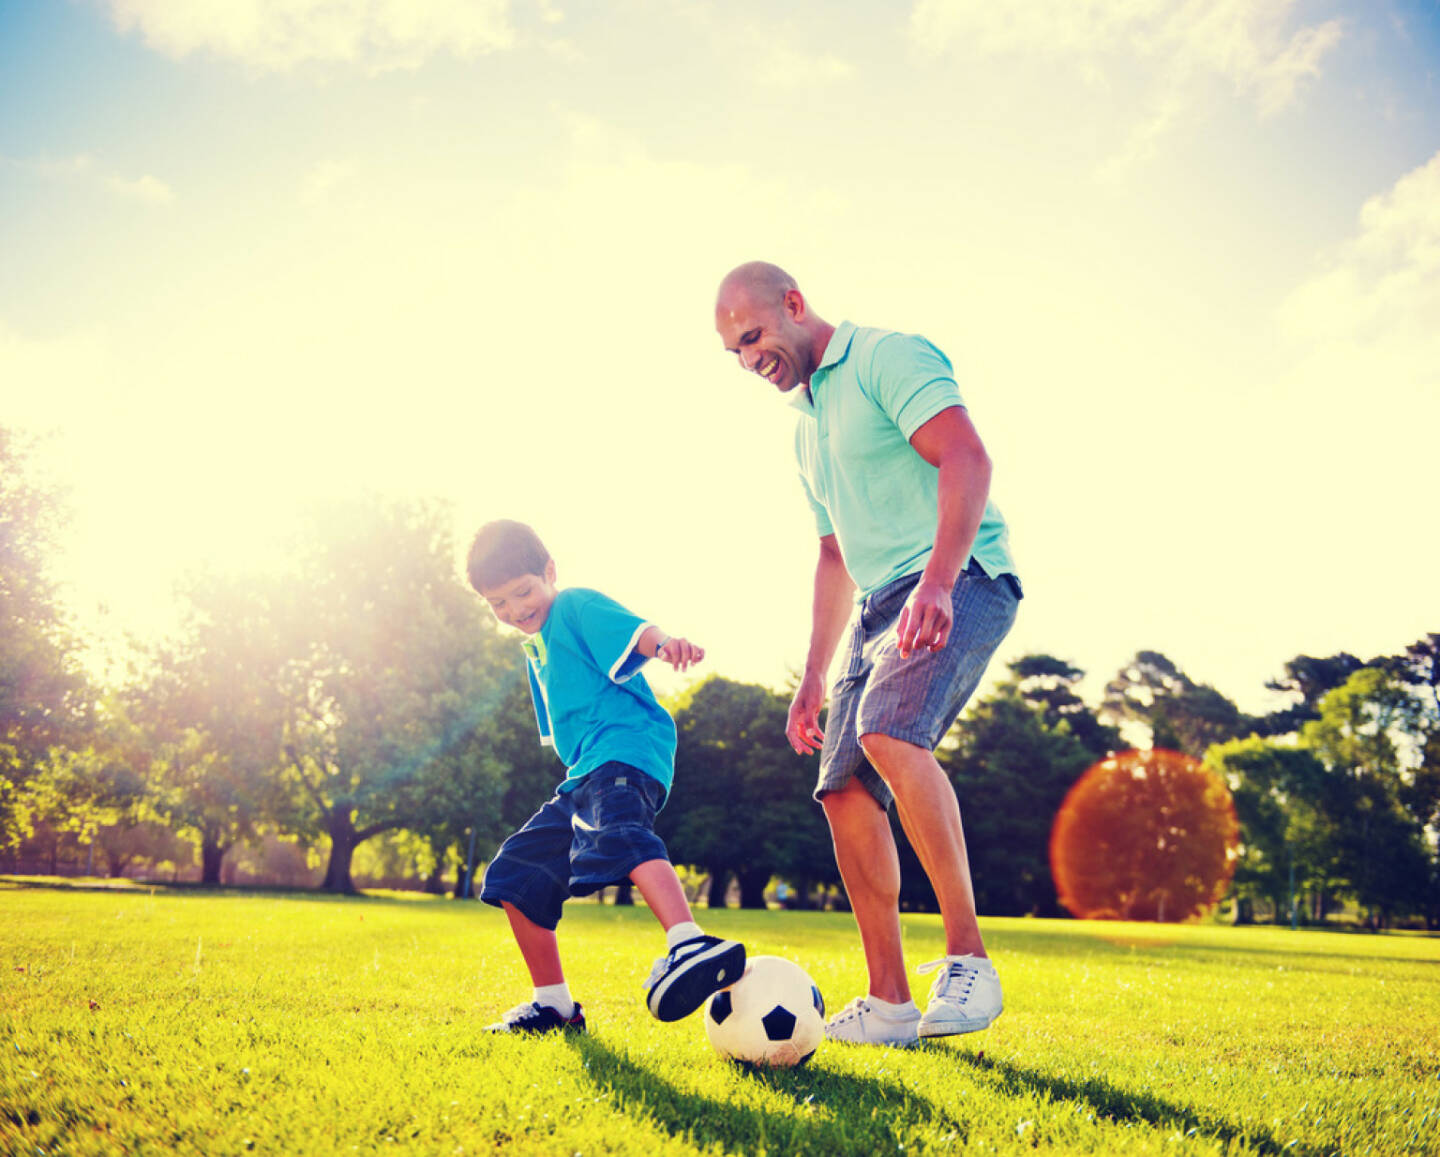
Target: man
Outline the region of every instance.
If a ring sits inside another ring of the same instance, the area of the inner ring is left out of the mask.
[[[716,327],[728,351],[787,396],[799,411],[795,445],[802,483],[820,535],[806,668],[789,710],[786,737],[799,754],[821,752],[816,793],[830,825],[838,864],[860,929],[870,990],[829,1020],[827,1035],[849,1042],[897,1045],[986,1028],[1003,1009],[1000,983],[979,931],[958,802],[932,752],[980,681],[988,661],[1013,623],[1021,591],[1010,554],[1006,524],[988,499],[991,465],[943,353],[919,336],[827,323],[812,311],[793,278],[773,264],[752,261],[728,273],[717,292]],[[919,970],[939,970],[923,1015],[911,998],[903,957],[898,907],[900,872],[887,812],[891,799],[942,907],[947,956]],[[826,675],[853,609],[855,613],[823,733],[819,725]]]

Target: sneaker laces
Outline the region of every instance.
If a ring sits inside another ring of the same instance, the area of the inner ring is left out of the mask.
[[[831,1017],[830,1024],[838,1024],[848,1022],[872,1011],[871,1007],[865,997],[858,997],[853,999],[842,1009]]]
[[[945,957],[919,965],[917,972],[923,975],[944,967],[944,973],[936,979],[931,995],[933,999],[953,1000],[962,1002],[967,999],[981,971],[975,965]]]
[[[541,1006],[535,1001],[520,1004],[506,1012],[501,1019],[504,1024],[511,1025],[529,1019],[540,1014]]]
[[[667,970],[680,960],[703,948],[704,942],[716,938],[703,935],[682,941],[668,950],[666,954],[656,960],[647,979],[643,984],[643,988],[650,989]],[[682,955],[676,956],[683,949],[687,949]]]

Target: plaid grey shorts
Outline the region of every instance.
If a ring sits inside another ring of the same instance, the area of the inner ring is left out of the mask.
[[[901,659],[893,626],[921,574],[903,576],[863,598],[852,621],[838,679],[832,686],[815,799],[844,787],[855,776],[884,809],[893,801],[893,794],[865,756],[858,737],[877,732],[933,751],[983,678],[990,659],[1014,623],[1022,589],[1013,574],[990,579],[973,559],[956,583],[952,593],[953,627],[943,651],[913,651],[908,659]]]

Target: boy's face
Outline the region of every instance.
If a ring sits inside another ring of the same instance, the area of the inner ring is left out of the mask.
[[[558,592],[555,586],[556,570],[553,559],[547,562],[543,575],[522,575],[494,587],[481,588],[481,593],[500,622],[517,628],[531,636],[541,630]]]

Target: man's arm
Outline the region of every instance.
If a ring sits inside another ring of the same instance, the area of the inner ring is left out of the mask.
[[[824,705],[826,675],[843,631],[852,611],[854,584],[845,565],[835,535],[821,537],[814,582],[811,638],[804,671],[788,712],[786,735],[793,749],[799,754],[814,753],[823,741],[823,733],[819,725],[819,714]]]
[[[940,412],[917,429],[909,442],[925,461],[938,468],[938,517],[935,544],[929,560],[897,623],[898,647],[903,658],[918,649],[940,650],[946,644],[953,623],[951,592],[972,546],[985,512],[991,475],[991,461],[964,407],[954,405]]]

